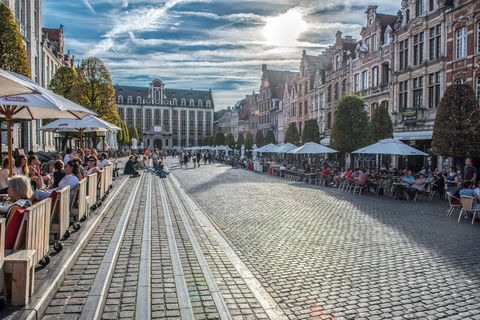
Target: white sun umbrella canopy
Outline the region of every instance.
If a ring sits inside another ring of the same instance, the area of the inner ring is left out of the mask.
[[[44,131],[57,132],[95,132],[118,131],[122,129],[102,119],[98,118],[94,116],[87,116],[82,119],[59,119],[52,122],[42,127],[38,130]]]
[[[295,154],[315,154],[332,153],[336,153],[337,151],[317,143],[313,142],[309,142],[297,148],[296,148],[289,151],[286,153]]]
[[[8,72],[0,68],[0,97],[22,94],[30,94],[36,92],[33,86],[32,86],[27,83],[22,83],[17,80],[18,78],[13,75],[9,72]]]
[[[253,151],[259,152],[261,153],[274,152],[274,151],[276,148],[276,146],[272,143],[266,145],[261,147],[254,150]]]
[[[276,153],[287,153],[287,152],[292,150],[298,147],[290,143],[285,143],[287,144],[280,145],[279,144],[275,150]]]
[[[214,149],[210,146],[205,146],[201,147],[201,150],[210,150]]]
[[[376,143],[357,150],[352,153],[359,154],[384,154],[395,155],[408,156],[413,155],[427,156],[429,155],[408,145],[398,140],[394,139],[383,139]]]
[[[218,151],[229,151],[233,150],[231,149],[227,146],[222,145],[220,146],[216,146],[214,149]]]

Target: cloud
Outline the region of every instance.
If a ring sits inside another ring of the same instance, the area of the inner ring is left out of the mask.
[[[96,14],[95,10],[94,9],[90,3],[89,0],[82,0],[86,7],[94,14]]]

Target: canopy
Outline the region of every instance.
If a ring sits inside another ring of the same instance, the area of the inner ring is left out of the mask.
[[[82,119],[59,119],[52,122],[38,129],[42,131],[61,132],[94,132],[103,131],[101,132],[110,131],[119,131],[122,129],[102,119],[98,118],[94,116],[87,116]]]
[[[230,151],[233,150],[228,147],[229,146],[224,146],[222,145],[220,146],[216,146],[214,149],[218,151]]]
[[[287,144],[279,145],[277,146],[275,150],[276,153],[287,153],[287,152],[292,150],[298,147],[290,143],[285,143]]]
[[[404,143],[398,140],[394,139],[383,139],[376,143],[363,148],[357,150],[352,153],[359,154],[381,154],[400,155],[404,156],[415,155],[428,156],[428,154],[416,149],[411,147]]]
[[[0,97],[8,96],[12,95],[25,94],[35,93],[36,92],[33,86],[29,85],[26,83],[21,83],[17,81],[15,76],[8,72],[4,70],[0,69]]]
[[[317,143],[313,142],[309,142],[301,146],[296,148],[287,152],[287,153],[298,154],[316,154],[329,153],[333,153],[337,152],[337,151]]]
[[[203,150],[210,150],[214,149],[210,146],[204,146],[200,148]]]
[[[254,151],[262,153],[273,152],[275,152],[276,146],[272,143],[271,143],[256,149],[254,149]]]

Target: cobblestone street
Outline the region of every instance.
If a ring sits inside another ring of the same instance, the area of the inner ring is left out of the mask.
[[[480,223],[472,225],[465,220],[457,224],[458,210],[452,218],[445,215],[449,205],[442,201],[421,199],[416,203],[371,196],[355,195],[336,189],[306,185],[217,164],[179,170],[177,161],[169,158],[170,170],[181,182],[247,266],[287,316],[292,319],[363,319],[407,318],[416,319],[480,319]]]

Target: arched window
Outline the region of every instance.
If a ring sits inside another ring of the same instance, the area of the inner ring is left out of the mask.
[[[139,104],[141,104],[142,100],[142,99],[139,95],[136,99],[136,103]]]
[[[127,103],[131,104],[132,102],[132,98],[133,100],[132,96],[128,96],[127,99]]]
[[[116,102],[123,104],[123,96],[118,96],[117,100],[119,100]]]
[[[340,57],[338,54],[336,57],[335,65],[335,69],[338,70],[340,69]]]
[[[172,101],[174,106],[177,106],[177,99],[175,98],[174,97]]]
[[[181,106],[186,106],[186,99],[181,99]]]
[[[203,102],[200,98],[198,101],[198,107],[203,107]]]
[[[194,105],[194,100],[192,99],[190,99],[189,104],[190,107],[193,107]]]
[[[208,100],[206,102],[206,107],[209,108],[211,107],[211,102],[212,101]]]

